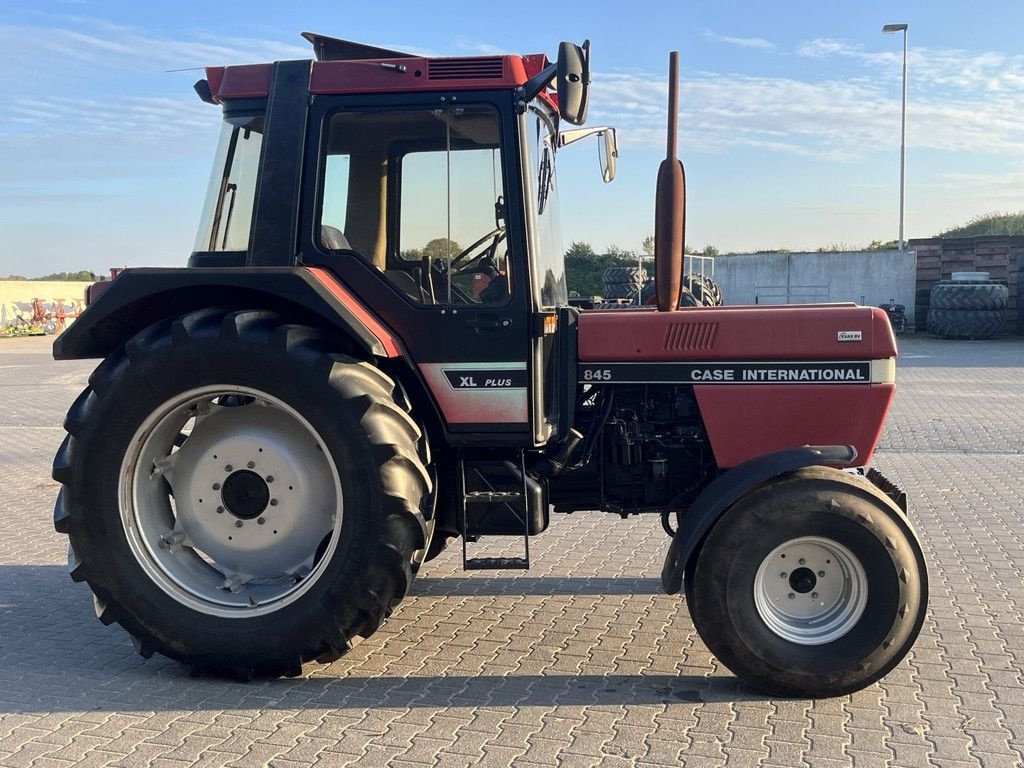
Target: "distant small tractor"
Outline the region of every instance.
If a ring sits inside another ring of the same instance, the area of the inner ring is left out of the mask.
[[[299,674],[305,661],[332,661],[380,626],[406,594],[415,571],[459,536],[466,569],[527,569],[530,538],[547,529],[551,512],[656,513],[673,537],[661,575],[666,593],[684,592],[693,623],[713,654],[752,686],[774,695],[816,697],[846,694],[880,679],[906,655],[923,624],[927,598],[926,566],[899,488],[868,466],[894,395],[896,342],[884,310],[853,305],[681,307],[685,179],[675,151],[678,59],[672,56],[667,155],[658,174],[655,262],[657,306],[582,311],[568,305],[555,160],[571,143],[596,136],[604,182],[613,179],[618,152],[614,128],[583,128],[590,82],[590,46],[561,43],[555,64],[542,55],[426,58],[306,33],[317,60],[209,68],[195,90],[223,110],[224,125],[196,245],[185,269],[128,269],[93,290],[89,307],[53,346],[56,359],[103,358],[65,419],[68,434],[54,461],[56,530],[68,535],[70,575],[92,587],[98,618],[126,628],[141,655],[164,654],[202,672],[248,677]],[[519,537],[523,553],[508,557],[509,544],[485,557],[480,550],[494,536]]]

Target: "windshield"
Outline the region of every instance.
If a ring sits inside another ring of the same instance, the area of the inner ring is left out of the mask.
[[[535,266],[535,293],[539,296],[540,306],[546,309],[568,304],[565,273],[564,248],[560,223],[559,203],[555,167],[557,140],[557,126],[551,110],[541,102],[535,102],[524,117],[524,130],[529,158],[526,187],[531,197],[536,222],[533,240],[535,251],[532,259]]]
[[[263,117],[227,118],[222,130],[195,245],[194,251],[244,251],[248,249],[262,139]]]

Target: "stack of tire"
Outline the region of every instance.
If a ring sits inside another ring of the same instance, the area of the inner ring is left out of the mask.
[[[683,307],[694,306],[721,306],[724,302],[724,297],[720,287],[712,278],[696,274],[685,274],[683,280],[683,287],[680,298],[679,306]],[[653,305],[657,304],[655,283],[652,279],[644,285],[640,295],[640,304],[645,305]]]
[[[602,276],[603,286],[602,297],[607,300],[618,300],[622,299],[635,302],[640,294],[641,288],[646,278],[645,272],[638,267],[617,266],[606,269]]]
[[[953,273],[953,279],[941,281],[932,288],[930,295],[927,324],[928,333],[945,338],[972,339],[990,338],[1003,332],[1005,324],[1009,295],[1008,287],[1004,284],[990,280],[988,272]]]
[[[684,278],[684,286],[695,298],[698,306],[721,306],[725,300],[720,287],[713,279],[707,276],[698,274],[686,274]]]

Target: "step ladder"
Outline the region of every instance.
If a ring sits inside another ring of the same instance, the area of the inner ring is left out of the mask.
[[[494,483],[481,468],[484,463],[492,467],[503,463],[493,461],[483,462],[465,461],[460,453],[458,463],[461,502],[459,511],[462,531],[462,546],[463,568],[469,570],[529,569],[529,544],[528,479],[525,468],[525,452],[521,449],[518,453],[518,465],[508,462],[507,476],[511,481],[502,485],[519,484],[516,490],[496,488]],[[521,525],[523,540],[523,557],[469,557],[467,547],[469,540],[475,542],[486,533],[485,525],[487,516],[494,511],[496,506],[503,514],[507,513]],[[474,485],[474,490],[467,490],[470,484]]]

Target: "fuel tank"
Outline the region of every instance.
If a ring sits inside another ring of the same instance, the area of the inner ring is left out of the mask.
[[[831,305],[698,307],[666,313],[645,309],[585,311],[580,315],[578,329],[578,379],[581,384],[691,384],[718,466],[724,469],[767,453],[805,445],[853,445],[858,453],[850,467],[868,464],[880,437],[895,390],[896,340],[884,310],[848,304]]]

